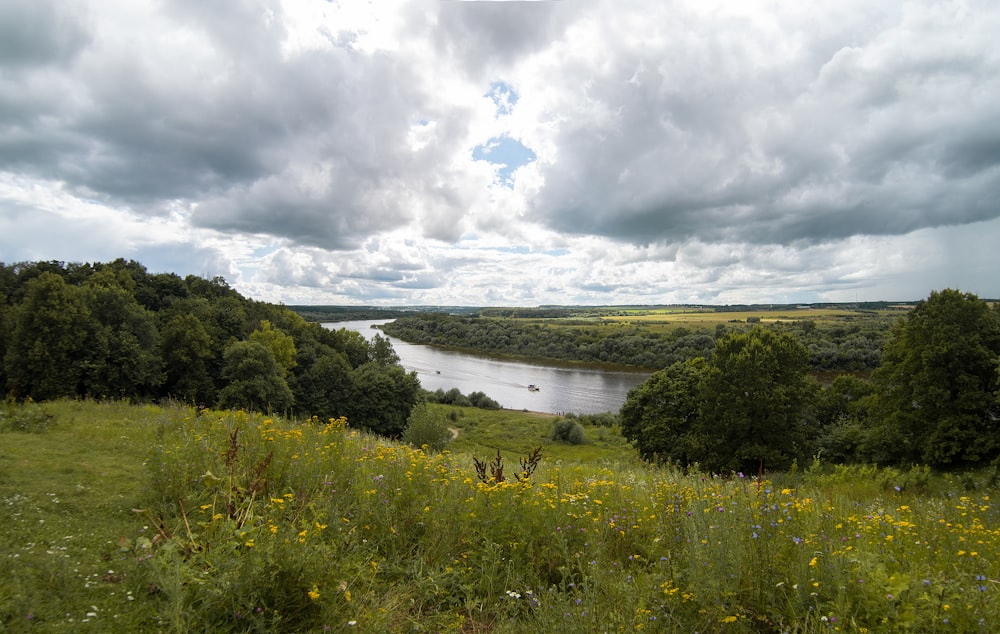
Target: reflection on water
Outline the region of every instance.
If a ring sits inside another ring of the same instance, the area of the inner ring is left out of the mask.
[[[584,413],[618,412],[625,399],[628,391],[648,378],[650,371],[619,371],[547,365],[498,359],[444,350],[430,346],[413,344],[389,336],[393,347],[406,371],[415,371],[423,388],[429,390],[458,388],[464,395],[480,390],[506,408],[555,413],[567,412]],[[369,339],[381,331],[371,328],[392,320],[331,322],[323,326],[334,329],[345,328],[359,332]],[[528,385],[538,385],[538,391],[529,391]]]

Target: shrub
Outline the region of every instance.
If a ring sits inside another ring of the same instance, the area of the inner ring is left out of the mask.
[[[404,441],[418,448],[425,446],[434,451],[441,451],[451,439],[452,435],[444,419],[437,414],[425,404],[421,403],[414,407],[408,419],[408,423],[402,437]]]
[[[468,398],[472,405],[473,406],[481,409],[492,410],[496,410],[501,409],[501,405],[496,401],[480,391],[476,391],[469,394]]]
[[[552,436],[552,440],[568,444],[577,445],[584,443],[584,429],[576,420],[560,419],[555,422]]]

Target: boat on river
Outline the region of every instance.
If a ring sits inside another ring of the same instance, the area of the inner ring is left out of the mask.
[[[526,388],[530,391],[536,392],[540,390],[540,389],[537,385],[533,384],[529,384]]]

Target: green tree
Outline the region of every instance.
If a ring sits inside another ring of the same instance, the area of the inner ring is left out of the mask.
[[[997,360],[1000,353],[1000,320],[997,312],[973,294],[947,289],[933,292],[895,325],[885,346],[881,364],[874,374],[878,397],[877,412],[885,447],[895,449],[895,458],[903,462],[914,461],[940,467],[952,467],[983,464],[1000,455],[1000,413],[995,396],[998,387]]]
[[[369,360],[384,366],[389,366],[399,364],[399,358],[392,346],[388,338],[376,333],[369,345]]]
[[[30,396],[38,400],[78,395],[81,388],[92,320],[80,289],[70,285],[58,274],[44,271],[27,282],[24,298],[9,317],[13,328],[4,359],[8,390],[18,397]]]
[[[325,421],[330,418],[337,418],[350,412],[349,403],[355,391],[350,366],[344,355],[326,346],[322,346],[319,355],[307,364],[300,361],[299,366],[302,370],[297,376],[293,388],[297,412],[306,417],[316,416]]]
[[[387,437],[398,437],[404,430],[411,410],[418,401],[420,385],[415,372],[407,373],[399,365],[385,366],[372,361],[361,366],[352,372],[353,393],[347,414],[350,424]]]
[[[703,383],[699,436],[705,447],[701,463],[711,470],[755,472],[759,469],[781,470],[789,467],[794,459],[807,455],[805,418],[816,386],[807,379],[808,352],[794,336],[758,327],[745,332],[733,332],[719,340]]]
[[[652,375],[645,382],[629,391],[620,413],[622,435],[633,442],[644,459],[673,461],[684,466],[701,459],[698,449],[699,443],[696,436],[697,426],[701,404],[701,385],[709,368],[703,357],[686,361],[680,361]]]
[[[127,289],[134,286],[126,270],[115,273],[109,270],[96,273],[88,281],[85,291],[86,301],[95,323],[95,331],[88,349],[87,370],[84,379],[87,393],[94,396],[111,396],[131,398],[151,396],[164,379],[159,348],[159,337],[153,313],[141,306]]]
[[[236,408],[264,412],[288,412],[293,404],[293,395],[284,377],[284,370],[276,360],[269,347],[263,343],[252,341],[238,341],[227,346],[224,355],[223,378],[227,383],[218,393],[218,406],[228,408]]]
[[[407,424],[402,436],[402,440],[417,448],[425,446],[432,451],[442,451],[451,440],[452,435],[444,418],[426,403],[418,403],[412,410],[407,420]]]
[[[216,388],[212,377],[208,369],[208,365],[213,356],[211,339],[200,319],[193,314],[184,313],[173,316],[161,329],[160,355],[164,363],[166,378],[164,386],[166,393],[190,403],[210,403],[214,401]]]
[[[271,350],[275,359],[283,369],[286,377],[296,365],[296,346],[293,338],[273,326],[269,320],[263,320],[259,328],[251,333],[250,340],[264,344]]]

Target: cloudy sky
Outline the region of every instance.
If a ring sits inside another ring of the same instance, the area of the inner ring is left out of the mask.
[[[472,305],[739,303],[918,299],[945,286],[1000,298],[1000,6],[992,0],[940,1],[567,0],[478,2],[457,0],[6,0],[0,4],[0,262],[138,260],[151,271],[223,277],[246,297],[289,304]]]

